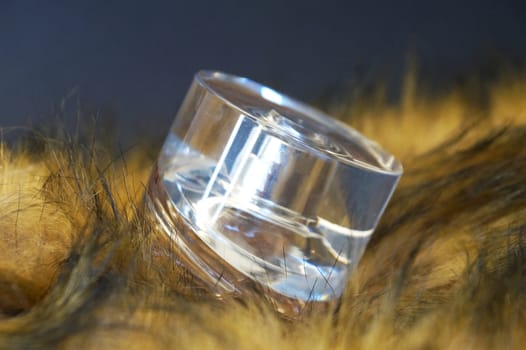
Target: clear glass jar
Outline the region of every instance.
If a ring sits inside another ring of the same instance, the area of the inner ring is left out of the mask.
[[[248,79],[217,72],[202,71],[197,74],[168,134],[149,181],[146,199],[161,229],[172,241],[177,253],[176,258],[216,296],[238,295],[255,288],[266,294],[280,312],[293,316],[302,310],[307,304],[337,300],[341,295],[351,271],[355,268],[402,173],[402,166],[394,157],[350,127],[329,117],[317,110]]]

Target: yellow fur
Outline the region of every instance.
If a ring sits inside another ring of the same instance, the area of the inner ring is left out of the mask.
[[[0,235],[0,305],[3,315],[0,319],[0,344],[11,347],[42,344],[47,347],[152,349],[157,348],[247,348],[356,349],[483,348],[518,347],[525,342],[524,297],[512,287],[496,310],[484,310],[492,305],[495,284],[514,283],[516,276],[508,256],[511,249],[521,245],[518,225],[526,222],[525,207],[499,205],[519,199],[500,198],[491,191],[491,185],[478,197],[476,191],[484,186],[475,184],[475,180],[484,179],[477,171],[498,174],[497,170],[483,165],[495,163],[495,168],[511,157],[526,167],[525,150],[516,148],[522,134],[505,133],[479,153],[474,145],[500,126],[510,125],[512,130],[526,122],[526,77],[512,75],[496,82],[489,90],[489,102],[482,110],[475,106],[458,90],[435,97],[419,95],[410,74],[403,100],[396,106],[385,104],[355,108],[336,108],[332,111],[400,157],[407,171],[373,241],[349,284],[338,313],[313,313],[296,322],[284,321],[258,296],[247,297],[242,303],[232,300],[217,302],[180,284],[184,272],[170,266],[170,259],[151,257],[163,253],[152,239],[152,225],[141,206],[142,195],[152,161],[140,148],[125,155],[123,159],[113,160],[95,146],[85,153],[76,143],[46,141],[44,155],[36,156],[2,146],[0,154]],[[526,171],[517,171],[501,181],[519,187],[518,177],[526,178]],[[461,132],[461,128],[467,128],[466,134],[447,147],[431,151]],[[473,171],[464,177],[463,169]]]

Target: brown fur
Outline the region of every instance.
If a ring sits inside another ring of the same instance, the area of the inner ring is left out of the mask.
[[[106,148],[90,139],[47,138],[35,133],[11,146],[2,145],[0,152],[0,234],[0,347],[13,349],[40,348],[252,348],[355,349],[396,348],[519,348],[526,343],[526,240],[523,236],[526,220],[526,76],[509,73],[483,89],[485,100],[473,99],[461,88],[437,97],[417,94],[415,81],[410,74],[402,101],[396,106],[363,98],[352,101],[351,107],[331,105],[331,112],[347,121],[400,157],[405,167],[404,176],[337,310],[314,312],[294,322],[283,320],[257,294],[238,300],[215,301],[202,291],[189,274],[175,265],[141,202],[142,195],[155,153],[143,146],[111,159]]]

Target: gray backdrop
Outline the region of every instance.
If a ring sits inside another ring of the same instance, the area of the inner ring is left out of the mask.
[[[388,72],[394,81],[399,81],[408,52],[414,49],[420,57],[421,66],[439,77],[447,77],[463,70],[481,57],[496,53],[521,60],[526,58],[526,13],[521,2],[441,1],[373,1],[353,2],[265,0],[255,1],[166,1],[162,2],[134,1],[4,1],[0,3],[0,126],[18,125],[48,117],[66,95],[85,106],[97,107],[106,117],[114,116],[123,135],[135,137],[142,134],[162,135],[169,124],[184,94],[194,72],[201,68],[216,69],[251,77],[302,99],[312,98],[328,87],[357,78],[367,80],[368,72]]]

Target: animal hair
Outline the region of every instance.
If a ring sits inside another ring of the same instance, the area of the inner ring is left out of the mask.
[[[311,312],[294,321],[281,318],[258,292],[235,299],[217,300],[209,296],[187,270],[175,264],[169,244],[156,231],[155,224],[144,205],[143,194],[158,147],[148,142],[128,150],[115,152],[101,138],[88,133],[71,135],[32,128],[0,146],[0,347],[5,349],[92,348],[154,349],[161,348],[238,348],[365,349],[522,348],[526,342],[526,237],[526,76],[513,70],[480,87],[483,98],[475,98],[461,86],[443,93],[421,93],[410,76],[400,102],[372,101],[364,96],[323,107],[396,154],[405,166],[404,175],[357,269],[354,271],[339,305],[335,309]]]

